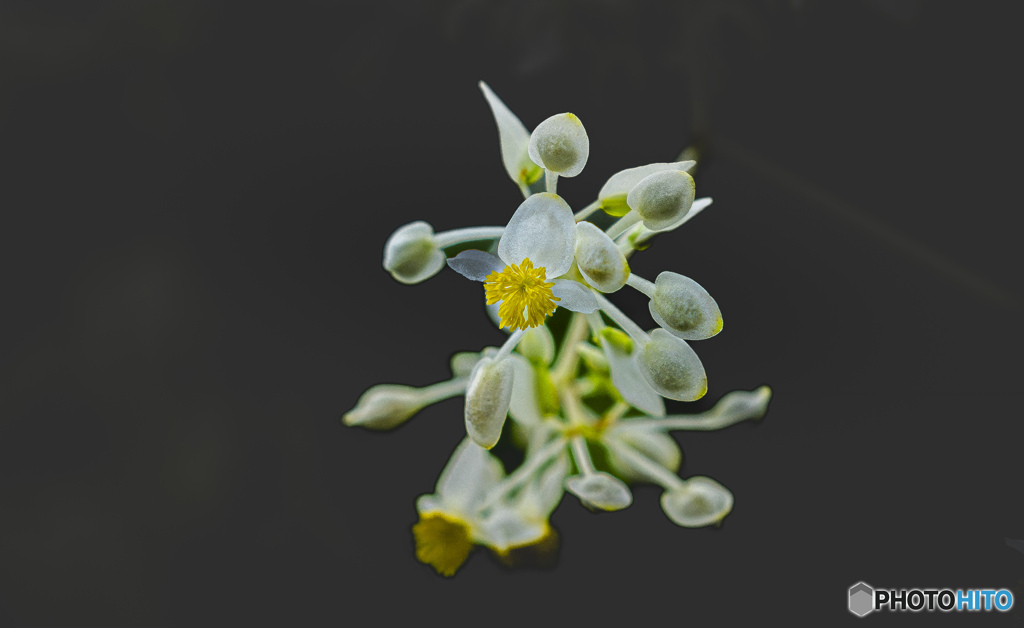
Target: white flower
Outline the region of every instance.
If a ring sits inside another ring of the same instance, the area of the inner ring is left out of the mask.
[[[478,510],[489,492],[505,475],[499,460],[469,440],[464,440],[457,448],[439,477],[434,494],[419,496],[416,505],[420,518],[413,528],[417,560],[432,565],[441,575],[452,576],[468,557],[475,540],[484,535]]]
[[[560,278],[570,269],[575,251],[575,223],[571,208],[558,195],[547,193],[533,194],[520,205],[505,228],[498,245],[497,256],[477,250],[467,250],[448,260],[449,267],[470,279],[484,282],[487,303],[499,303],[500,326],[515,330],[539,326],[559,306],[578,312],[594,312],[598,307],[590,290],[577,281]]]
[[[512,476],[506,476],[498,459],[469,440],[464,440],[455,451],[438,480],[435,493],[420,496],[416,504],[420,519],[413,527],[417,557],[420,561],[432,565],[441,575],[452,576],[467,558],[474,544],[485,545],[502,556],[515,549],[540,543],[551,533],[548,518],[562,498],[562,484],[568,472],[568,462],[564,452],[564,441],[558,440],[545,443],[536,450],[528,450],[527,460]]]
[[[499,138],[503,163],[509,176],[524,192],[524,196],[529,196],[529,185],[538,180],[543,173],[543,169],[533,162],[529,156],[530,134],[520,120],[496,95],[485,82],[480,81],[479,86],[490,107],[499,131]]]

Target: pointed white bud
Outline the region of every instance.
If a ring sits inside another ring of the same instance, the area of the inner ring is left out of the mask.
[[[650,334],[650,340],[640,348],[637,363],[642,375],[657,393],[667,398],[682,401],[693,401],[702,397],[707,391],[707,380],[705,371],[699,358],[686,342],[662,329],[655,329]]]
[[[667,516],[676,524],[685,527],[701,527],[718,523],[730,512],[734,501],[732,493],[726,488],[714,480],[703,476],[698,476],[687,479],[682,487],[664,492],[661,498],[661,505]]]
[[[529,145],[529,155],[533,162],[563,177],[573,177],[579,174],[585,166],[589,156],[589,139],[581,121],[573,113],[564,113],[549,117],[538,125],[531,135]]]
[[[644,226],[655,231],[669,227],[684,217],[693,203],[695,194],[695,185],[692,177],[686,172],[669,170],[655,173],[644,178],[627,194],[627,203],[630,208],[637,211],[642,218]]]
[[[355,407],[343,416],[343,422],[349,426],[359,426],[377,430],[387,430],[398,426],[410,418],[426,405],[429,401],[420,389],[409,386],[393,384],[381,384],[372,387],[363,393]]]
[[[514,373],[512,360],[505,358],[483,357],[474,368],[466,392],[464,416],[468,435],[480,446],[489,449],[495,445],[499,439],[510,405]]]
[[[692,340],[707,339],[719,333],[723,327],[723,319],[718,305],[705,289],[692,279],[673,272],[663,272],[658,275],[649,307],[653,318],[662,328],[683,339]]]
[[[383,266],[397,281],[407,284],[419,283],[438,273],[445,266],[445,254],[433,241],[434,232],[431,225],[423,221],[416,221],[398,228],[385,242]]]

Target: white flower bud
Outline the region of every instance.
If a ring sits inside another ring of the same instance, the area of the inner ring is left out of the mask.
[[[667,170],[688,171],[695,165],[695,161],[681,161],[673,163],[657,163],[623,170],[610,177],[599,192],[598,197],[603,211],[614,216],[621,216],[626,214],[630,209],[627,203],[627,194],[642,180],[653,173]]]
[[[643,345],[637,358],[637,364],[643,376],[655,391],[664,397],[680,401],[693,401],[702,397],[707,391],[706,373],[698,357],[686,342],[662,329],[654,329],[650,335],[650,340]]]
[[[413,284],[421,282],[436,274],[444,267],[446,259],[443,251],[433,241],[434,232],[431,225],[423,221],[416,221],[398,228],[388,239],[385,244],[383,266],[397,281],[407,284]]]
[[[552,334],[546,325],[539,326],[527,329],[517,347],[517,352],[535,364],[548,365],[554,360],[555,342]]]
[[[630,274],[630,270],[626,258],[614,242],[605,232],[589,222],[584,221],[577,224],[575,230],[576,241],[575,258],[579,271],[590,285],[603,292],[608,293],[617,291],[625,284]]]
[[[510,405],[514,373],[512,360],[506,358],[497,360],[492,357],[484,357],[475,365],[465,396],[465,422],[468,435],[480,446],[489,449],[495,445],[499,439]]]
[[[682,451],[673,437],[655,428],[632,427],[626,422],[619,422],[606,437],[617,439],[642,455],[673,473],[677,472],[682,462]],[[628,481],[657,481],[658,477],[653,477],[643,468],[634,464],[630,458],[621,456],[615,447],[607,447],[608,461],[618,476]]]
[[[372,387],[363,393],[355,407],[343,416],[343,422],[349,426],[359,426],[377,430],[387,430],[398,426],[410,418],[426,405],[427,400],[420,389],[409,386],[393,384],[380,384]]]
[[[706,477],[696,476],[685,481],[684,485],[679,488],[666,491],[662,494],[661,505],[667,516],[675,523],[683,527],[701,527],[718,523],[730,512],[734,501],[732,493],[718,482]]]
[[[531,161],[563,177],[572,177],[580,174],[587,162],[589,155],[589,139],[581,121],[573,113],[565,113],[549,117],[538,125],[531,135],[528,150]]]
[[[627,194],[627,203],[630,208],[637,211],[642,218],[644,226],[651,230],[656,231],[669,227],[683,218],[692,206],[695,194],[695,185],[692,177],[687,172],[670,170],[653,173],[642,180]]]
[[[655,281],[655,289],[650,302],[650,311],[655,321],[664,329],[681,338],[689,340],[699,340],[709,338],[719,333],[724,326],[720,310],[717,304],[704,288],[691,279],[673,272],[661,272]]]
[[[612,511],[624,509],[632,504],[632,495],[627,486],[620,480],[605,472],[597,472],[589,474],[578,475],[567,478],[565,482],[566,489],[587,504],[601,510]]]

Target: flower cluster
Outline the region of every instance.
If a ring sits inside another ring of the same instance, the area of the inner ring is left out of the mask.
[[[608,178],[594,202],[575,213],[557,193],[558,178],[578,176],[589,158],[589,139],[581,120],[570,112],[551,116],[530,132],[484,82],[479,83],[497,124],[504,167],[525,198],[504,227],[469,227],[435,234],[429,223],[417,221],[398,228],[386,242],[383,265],[400,283],[421,283],[447,267],[483,285],[488,314],[509,335],[502,346],[455,354],[451,362],[453,379],[422,388],[390,384],[371,386],[344,417],[345,424],[375,429],[395,428],[428,404],[463,394],[466,435],[441,474],[434,493],[418,498],[419,521],[413,527],[417,559],[451,577],[478,544],[512,565],[523,555],[546,556],[558,547],[549,517],[567,491],[592,510],[623,510],[633,502],[628,483],[651,482],[664,488],[660,504],[670,520],[683,528],[718,524],[732,509],[733,493],[714,480],[700,475],[684,479],[677,474],[683,456],[669,430],[714,430],[764,415],[772,392],[766,387],[726,394],[708,412],[667,416],[664,400],[693,401],[706,395],[707,379],[703,365],[687,341],[708,339],[723,330],[723,320],[717,303],[696,281],[675,272],[661,272],[653,282],[632,273],[627,259],[650,244],[653,235],[677,229],[711,204],[711,198],[696,199],[691,161],[656,163],[624,170]],[[646,332],[605,296],[628,286],[646,295],[656,328]],[[491,450],[504,436],[523,452],[523,462],[509,473]]]

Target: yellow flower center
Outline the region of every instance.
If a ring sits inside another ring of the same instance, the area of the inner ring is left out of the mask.
[[[471,540],[469,527],[461,521],[437,512],[424,514],[412,529],[416,546],[416,556],[419,561],[433,566],[439,574],[448,577],[453,576],[468,557],[473,545]]]
[[[555,284],[546,282],[546,268],[534,268],[532,261],[527,258],[518,265],[510,265],[500,272],[494,271],[487,276],[484,282],[487,304],[502,303],[499,307],[500,326],[513,330],[539,326],[544,322],[545,318],[554,312],[560,299],[554,297],[551,289]]]

